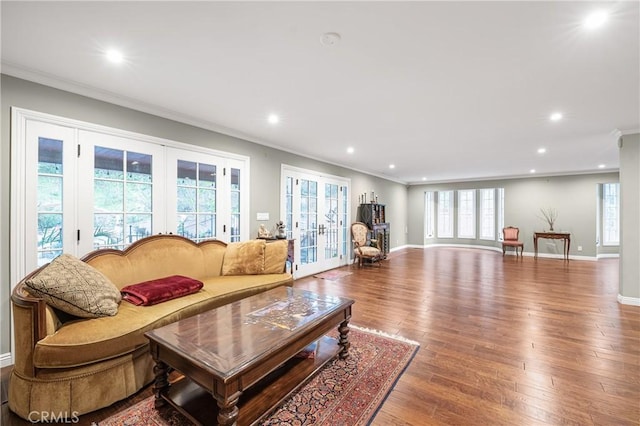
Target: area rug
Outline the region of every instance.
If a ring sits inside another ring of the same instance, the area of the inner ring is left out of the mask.
[[[399,378],[410,363],[420,346],[415,342],[350,325],[349,339],[351,344],[349,357],[345,360],[335,359],[331,361],[260,424],[263,426],[274,425],[366,425],[370,423]],[[193,424],[169,405],[159,410],[154,409],[154,397],[150,397],[137,404],[99,423],[100,426],[187,426]]]
[[[327,279],[328,280],[334,281],[345,276],[351,275],[353,272],[349,271],[336,269],[337,270],[331,270],[314,275],[315,278]]]

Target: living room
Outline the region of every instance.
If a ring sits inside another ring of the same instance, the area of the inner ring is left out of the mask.
[[[496,175],[468,177],[462,174],[423,182],[420,174],[410,179],[401,178],[390,170],[371,171],[350,163],[348,154],[341,153],[345,161],[326,159],[272,143],[278,140],[277,130],[267,129],[263,144],[242,136],[243,127],[227,133],[186,114],[182,116],[147,102],[135,102],[124,93],[117,96],[108,91],[74,85],[63,77],[55,78],[53,71],[38,71],[25,65],[20,69],[14,58],[6,62],[3,52],[2,97],[2,185],[0,275],[5,284],[0,291],[2,318],[0,350],[3,367],[11,364],[11,324],[9,302],[11,289],[29,270],[17,272],[14,266],[15,248],[12,243],[14,232],[11,220],[15,219],[11,184],[16,178],[12,173],[12,107],[56,116],[250,158],[247,237],[254,238],[261,223],[270,226],[282,216],[282,169],[284,165],[326,176],[343,178],[349,181],[349,220],[355,221],[359,194],[375,192],[380,202],[387,205],[387,219],[392,227],[390,245],[393,253],[439,245],[478,246],[500,250],[500,242],[497,238],[488,244],[481,240],[428,238],[425,221],[425,192],[490,188],[504,188],[504,225],[519,226],[527,260],[533,256],[532,234],[546,226],[539,217],[541,208],[553,207],[558,210],[557,229],[571,233],[571,259],[580,262],[591,262],[601,258],[621,256],[621,284],[610,302],[637,305],[640,298],[638,286],[638,224],[631,219],[637,216],[640,194],[638,180],[639,124],[637,120],[628,124],[611,123],[609,129],[598,128],[596,132],[609,134],[605,142],[596,143],[607,156],[613,151],[615,158],[601,170],[595,162],[589,170],[577,170],[572,162],[587,154],[575,150],[564,158],[567,168],[531,174],[529,169],[516,173],[497,174],[498,164],[520,161],[522,146],[514,145],[513,151],[490,152],[496,159]],[[602,223],[601,206],[598,202],[598,188],[607,183],[621,183],[622,214],[621,239],[626,238],[624,251],[599,244]],[[415,150],[405,154],[414,157],[422,144],[428,145],[418,156],[435,156],[446,139],[436,137],[429,143],[414,138]],[[540,247],[540,255],[554,261],[561,257],[555,243]],[[637,116],[638,65],[634,65],[635,78],[628,90]],[[538,143],[522,136],[536,161],[542,154],[535,153]],[[457,158],[445,157],[440,163],[457,168]],[[585,130],[572,137],[589,139],[589,126],[585,123]],[[184,102],[196,96],[197,89],[185,88],[189,94]],[[268,213],[270,220],[265,222],[257,219],[259,213]],[[624,53],[637,58],[632,43]],[[362,140],[359,155],[365,155],[367,141]],[[628,6],[632,17],[637,15],[637,6]],[[290,118],[281,124],[282,128],[293,121],[294,114],[290,112]],[[3,45],[12,37],[3,30]],[[6,16],[7,9],[3,3],[3,20],[12,18]],[[543,119],[539,119],[541,128],[550,126]],[[459,147],[460,157],[470,146]],[[395,149],[391,141],[385,155]],[[457,129],[449,127],[449,132],[455,133]],[[348,255],[341,264],[349,263]],[[623,151],[617,146],[621,139]],[[159,97],[164,88],[158,88]],[[625,101],[630,97],[622,94]]]

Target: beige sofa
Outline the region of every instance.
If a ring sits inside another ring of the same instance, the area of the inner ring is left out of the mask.
[[[138,241],[124,251],[98,250],[81,259],[103,274],[119,289],[127,285],[174,275],[182,275],[202,281],[205,285],[199,292],[150,306],[136,306],[123,300],[118,304],[116,315],[87,319],[72,318],[29,293],[25,282],[47,266],[35,271],[20,282],[12,293],[15,342],[15,361],[9,384],[9,409],[27,420],[39,420],[46,416],[71,418],[110,405],[135,393],[153,380],[153,366],[144,332],[175,321],[275,287],[293,284],[292,275],[285,272],[287,241],[266,244],[263,240],[228,244],[212,240],[197,244],[176,235],[157,235]],[[241,269],[248,264],[261,265],[260,271],[247,273]],[[242,250],[242,244],[251,244],[250,259],[243,259],[247,252]]]

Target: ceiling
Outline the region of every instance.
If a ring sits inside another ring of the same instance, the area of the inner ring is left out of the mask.
[[[408,184],[530,176],[533,168],[537,176],[618,170],[617,131],[638,131],[640,124],[639,2],[252,2],[2,2],[2,72],[231,135]],[[586,16],[596,9],[607,10],[609,18],[600,28],[589,30],[582,24]],[[114,47],[125,56],[121,65],[105,61],[104,53]],[[323,35],[332,32],[340,34],[337,43],[322,44]],[[275,125],[266,121],[269,114],[277,114],[281,120]],[[548,119],[554,111],[564,114],[559,122]]]

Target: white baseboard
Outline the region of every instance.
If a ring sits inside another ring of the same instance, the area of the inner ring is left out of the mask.
[[[436,243],[438,244],[414,245],[406,245],[399,248],[421,248],[425,249],[429,248],[440,247],[467,248],[478,249],[502,252],[502,248],[489,246],[466,244],[456,244]],[[588,256],[570,255],[569,260],[581,260],[596,261],[599,257]],[[564,256],[560,254],[546,253],[539,253],[537,257],[544,258],[564,259]],[[534,257],[536,253],[530,252],[523,252],[523,256]],[[509,250],[504,254],[512,256],[516,255],[514,250]]]
[[[12,357],[11,353],[7,353],[3,354],[0,354],[0,368],[3,368],[9,366],[13,364]]]
[[[617,299],[620,304],[630,305],[635,306],[640,306],[640,298],[628,297],[618,294]]]
[[[618,258],[621,256],[617,253],[610,253],[606,254],[599,254],[595,257],[598,259],[609,258]]]
[[[418,247],[428,248],[437,247],[443,247],[464,248],[481,249],[485,250],[489,250],[493,251],[502,252],[502,248],[496,247],[479,245],[465,244],[456,244],[438,243],[436,244],[429,244],[422,246],[415,246]]]

